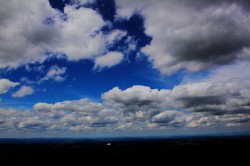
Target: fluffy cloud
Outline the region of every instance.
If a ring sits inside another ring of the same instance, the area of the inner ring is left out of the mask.
[[[99,55],[105,48],[105,38],[100,34],[94,32],[98,31],[104,24],[104,22],[99,14],[97,14],[94,10],[85,8],[81,8],[77,10],[73,7],[67,5],[64,10],[67,15],[67,21],[61,21],[61,19],[56,20],[56,26],[57,30],[60,34],[58,37],[57,43],[49,50],[60,52],[65,54],[68,56],[69,60],[90,59],[95,56]]]
[[[80,99],[82,100],[70,101],[66,101],[53,104],[42,103],[38,103],[34,105],[33,109],[38,112],[38,113],[51,118],[56,118],[53,120],[60,124],[59,128],[64,128],[67,130],[80,130],[99,127],[100,128],[109,128],[110,125],[115,125],[118,121],[118,117],[114,115],[114,112],[106,108],[100,103],[94,102],[88,99]]]
[[[11,68],[35,62],[41,62],[47,58],[46,53],[51,52],[66,55],[68,60],[75,61],[83,59],[92,59],[103,54],[106,50],[106,43],[112,43],[111,39],[115,40],[116,38],[111,36],[115,34],[105,35],[97,32],[106,24],[99,13],[89,8],[84,8],[76,9],[74,5],[65,7],[64,10],[65,15],[54,9],[50,6],[48,1],[40,0],[35,1],[31,0],[24,0],[20,1],[16,0],[10,0],[8,1],[1,2],[0,13],[1,17],[0,22],[0,68],[9,67]],[[27,25],[33,25],[28,27]]]
[[[220,83],[211,83],[207,82],[199,83],[188,84],[174,88],[172,91],[172,97],[176,103],[175,107],[184,108],[188,111],[195,112],[204,112],[212,114],[230,114],[245,113],[249,113],[249,104],[250,102],[249,97],[250,87],[249,81],[234,81],[236,82]]]
[[[175,1],[171,0],[165,1],[156,1],[152,2],[148,1],[127,1],[117,0],[119,8],[118,14],[128,16],[134,12],[139,11],[144,16],[145,22],[146,33],[153,37],[152,43],[141,50],[147,55],[153,66],[165,74],[170,74],[184,68],[190,71],[197,71],[218,65],[231,63],[239,59],[249,59],[250,55],[248,51],[250,46],[250,42],[249,38],[250,34],[249,27],[250,23],[250,19],[248,18],[249,10],[246,6],[248,2],[244,0],[239,2],[235,0],[223,1],[209,1],[203,0],[198,2],[194,1],[189,1],[187,2],[179,0]]]
[[[160,90],[154,89],[144,86],[136,86],[123,90],[116,87],[102,95],[102,102],[98,102],[87,99],[74,100],[70,101],[65,101],[52,104],[44,103],[38,103],[33,106],[33,110],[24,111],[12,109],[0,109],[0,130],[51,130],[55,131],[66,130],[111,130],[115,129],[124,130],[131,129],[135,130],[146,129],[190,128],[196,127],[201,128],[220,126],[250,126],[250,109],[249,105],[250,101],[250,85],[249,81],[237,81],[239,82],[216,83],[208,82],[204,82],[180,85],[171,90],[165,89]]]
[[[46,49],[47,45],[51,45],[57,33],[53,27],[43,24],[44,20],[48,17],[55,15],[57,13],[49,5],[48,1],[40,0],[35,1],[31,0],[11,0],[9,1],[1,1],[0,14],[1,15],[0,22],[0,68],[5,67],[16,67],[22,64],[29,63],[35,61],[40,61],[44,59],[43,54]],[[31,25],[33,26],[26,26]]]
[[[197,83],[193,83],[182,85],[177,86],[171,90],[162,89],[164,90],[150,89],[149,87],[139,86],[135,86],[131,88],[127,89],[123,91],[118,88],[115,88],[101,96],[106,104],[114,107],[122,112],[126,115],[139,118],[142,117],[146,120],[150,119],[153,115],[160,114],[154,118],[154,122],[164,122],[164,120],[169,121],[166,117],[175,117],[169,115],[176,114],[176,112],[165,112],[166,110],[170,110],[174,111],[178,110],[182,110],[186,113],[202,113],[203,117],[228,115],[239,114],[250,114],[249,99],[250,85],[249,81],[234,81],[236,82],[219,83],[203,82]],[[179,115],[181,114],[179,111]]]
[[[34,92],[33,88],[28,86],[22,86],[18,91],[12,94],[12,97],[18,97],[18,98],[33,94]]]
[[[0,94],[5,94],[6,93],[12,88],[18,85],[19,85],[19,83],[10,81],[11,80],[5,79],[0,79]]]
[[[107,67],[111,67],[116,65],[120,63],[123,59],[123,54],[119,52],[110,52],[102,56],[96,58],[95,60],[95,64],[94,69],[101,69]]]
[[[163,74],[170,74],[184,68],[190,71],[197,71],[218,65],[231,63],[239,59],[249,59],[250,34],[249,25],[250,21],[248,17],[249,9],[249,2],[245,0],[239,1],[234,0],[222,1],[211,1],[203,0],[198,2],[194,1],[185,2],[180,0],[174,1],[173,0],[163,1],[136,0],[130,1],[117,0],[117,13],[116,17],[130,17],[134,12],[138,12],[143,16],[145,25],[146,33],[152,37],[151,44],[142,49],[155,68],[159,69]],[[67,5],[64,9],[65,15],[50,7],[49,2],[41,0],[34,1],[30,0],[22,1],[10,0],[1,3],[0,12],[1,16],[0,23],[0,68],[9,67],[17,67],[24,64],[40,61],[43,61],[46,57],[46,52],[50,52],[62,54],[66,54],[68,60],[77,61],[83,59],[87,59],[94,60],[96,64],[94,68],[109,67],[121,62],[121,56],[114,58],[105,57],[109,60],[102,61],[106,55],[100,56],[107,52],[107,47],[119,38],[126,35],[126,32],[116,30],[107,35],[97,32],[104,26],[110,25],[103,20],[100,14],[89,8],[83,8],[76,9],[74,5],[71,6]],[[77,0],[71,3],[86,3],[91,1],[84,0],[82,1]],[[33,26],[27,28],[29,24]]]
[[[102,97],[106,105],[109,105],[116,108],[118,110],[125,114],[130,115],[136,117],[147,118],[147,117],[155,114],[161,112],[167,100],[169,92],[171,91],[167,90],[161,90],[153,89],[153,90],[148,87],[142,86],[134,86],[132,87],[127,89],[123,91],[117,87],[103,94]]]
[[[66,67],[61,68],[57,66],[52,66],[48,71],[46,75],[46,76],[39,80],[41,81],[38,82],[41,82],[49,80],[53,80],[59,82],[61,82],[65,80],[65,79],[64,75],[66,71]]]
[[[98,103],[93,102],[87,99],[81,99],[83,100],[69,101],[59,102],[54,104],[38,103],[35,105],[34,105],[33,109],[36,111],[42,112],[59,111],[68,111],[75,112],[79,111],[83,113],[86,112],[88,112],[94,114],[102,109],[102,105]]]

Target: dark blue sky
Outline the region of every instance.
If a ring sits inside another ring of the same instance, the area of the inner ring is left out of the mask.
[[[122,89],[126,89],[135,85],[141,85],[148,86],[152,88],[164,89],[165,88],[170,89],[181,82],[184,72],[179,72],[170,76],[161,75],[157,69],[153,69],[151,64],[144,55],[140,52],[141,48],[149,44],[152,39],[153,38],[145,34],[144,20],[140,13],[136,13],[129,18],[118,18],[114,19],[116,12],[116,3],[112,0],[97,0],[96,3],[79,6],[75,8],[86,7],[91,8],[100,13],[104,20],[111,22],[112,26],[103,27],[98,33],[108,34],[115,30],[121,30],[126,32],[128,34],[108,47],[108,51],[120,51],[126,55],[126,61],[111,68],[100,71],[94,71],[93,69],[94,63],[89,60],[84,60],[73,62],[68,61],[67,58],[56,58],[56,54],[49,58],[42,64],[38,63],[28,65],[30,70],[25,66],[10,70],[6,70],[2,72],[1,76],[16,82],[19,82],[21,78],[25,77],[32,81],[38,81],[41,77],[45,76],[47,71],[54,65],[67,68],[65,81],[59,83],[52,80],[38,85],[34,84],[33,86],[36,86],[37,92],[21,99],[14,99],[9,95],[5,95],[2,97],[4,100],[3,107],[9,107],[14,106],[24,108],[31,108],[35,103],[40,102],[54,103],[59,101],[68,100],[75,100],[87,97],[99,101],[101,94],[117,86]],[[70,1],[56,0],[50,0],[51,7],[63,12],[65,5],[70,5]],[[134,51],[126,52],[129,46],[125,41],[132,37],[136,43],[136,48]],[[43,72],[36,71],[36,68],[40,67],[43,66]]]

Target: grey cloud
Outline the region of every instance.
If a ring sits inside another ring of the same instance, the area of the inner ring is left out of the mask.
[[[169,92],[168,90],[164,90],[150,89],[149,87],[143,86],[134,86],[132,87],[127,89],[123,91],[117,87],[107,92],[102,95],[102,98],[107,104],[116,105],[123,107],[128,112],[133,112],[143,110],[148,111],[152,109],[153,110],[157,109],[162,105],[158,103],[164,103],[165,97],[166,96],[167,96]]]
[[[29,118],[20,122],[18,125],[19,130],[20,129],[37,130],[46,129],[44,130],[49,130],[49,126],[51,125],[52,121],[47,121],[49,120],[45,121],[38,118],[40,117],[33,117]]]
[[[171,90],[165,89],[160,90],[151,88],[144,86],[134,86],[128,89],[122,90],[117,87],[107,92],[102,95],[102,102],[98,102],[87,99],[60,102],[52,104],[44,103],[38,103],[34,105],[33,110],[24,111],[13,109],[0,109],[0,130],[6,130],[10,131],[21,130],[51,130],[55,131],[74,130],[112,130],[116,129],[121,130],[134,129],[132,130],[151,129],[186,128],[190,128],[197,127],[201,128],[221,126],[250,126],[250,85],[249,81],[235,81],[233,82],[218,83],[208,82],[202,82],[180,85]]]
[[[43,111],[47,112],[47,111],[51,112],[56,111],[62,111],[79,112],[85,112],[92,113],[92,114],[97,112],[101,110],[102,109],[102,105],[98,103],[90,101],[91,100],[85,99],[80,99],[82,100],[68,101],[60,102],[53,104],[42,103],[38,103],[35,105],[34,105],[33,109],[37,111],[43,112]]]
[[[118,88],[116,88],[102,95],[105,104],[113,105],[115,110],[119,110],[123,113],[124,119],[139,121],[147,123],[149,122],[158,124],[174,126],[174,122],[178,122],[176,118],[180,119],[184,123],[179,123],[180,126],[196,126],[193,124],[198,124],[206,126],[210,126],[215,125],[219,121],[211,117],[219,116],[243,114],[247,116],[250,114],[250,105],[249,107],[250,99],[250,87],[249,81],[235,81],[233,82],[221,83],[201,82],[176,86],[173,90],[169,90],[163,89],[164,90],[150,89],[149,87],[137,86],[132,87],[123,91]],[[205,121],[204,117],[209,117]],[[185,112],[182,112],[175,110],[181,110]],[[200,115],[198,119],[196,115]],[[171,111],[164,111],[169,110]]]
[[[165,111],[158,114],[152,117],[152,122],[160,126],[178,127],[180,127],[187,126],[188,122],[187,121],[187,116],[189,116],[185,114],[177,111],[173,111],[174,110],[170,111]]]
[[[186,69],[190,71],[197,71],[213,67],[219,65],[232,63],[239,59],[249,59],[250,55],[243,50],[250,47],[250,39],[249,41],[250,32],[249,28],[250,22],[248,15],[248,10],[244,8],[242,4],[250,3],[246,1],[190,1],[170,1],[160,1],[148,2],[148,5],[143,5],[139,3],[138,8],[142,8],[141,12],[145,19],[146,33],[153,37],[152,43],[141,50],[149,57],[149,59],[155,68],[159,69],[164,74],[171,74],[181,69]],[[244,58],[242,56],[244,53]]]
[[[250,114],[249,109],[250,109],[249,105],[250,101],[249,95],[250,91],[249,81],[233,81],[235,82],[219,83],[196,83],[183,85],[175,88],[172,92],[172,96],[176,103],[175,106],[186,110],[192,112],[205,112],[213,114],[232,114],[245,113]],[[179,93],[181,95],[175,95]]]

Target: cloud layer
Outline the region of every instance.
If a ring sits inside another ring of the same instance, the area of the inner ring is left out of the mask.
[[[8,109],[0,108],[0,131],[35,130],[41,131],[94,130],[126,130],[182,128],[204,127],[245,126],[250,127],[250,75],[248,71],[250,62],[250,21],[249,16],[250,4],[247,0],[235,1],[237,0],[211,1],[205,0],[197,1],[169,0],[165,1],[137,0],[117,0],[117,15],[107,18],[100,14],[102,11],[84,7],[76,8],[76,3],[85,3],[91,1],[83,0],[74,0],[75,5],[66,5],[63,13],[51,7],[48,1],[42,0],[9,0],[1,2],[0,9],[0,68],[17,68],[23,65],[43,61],[52,54],[64,56],[66,60],[75,61],[87,59],[93,61],[94,65],[93,70],[101,70],[105,68],[110,68],[122,62],[133,51],[139,54],[144,53],[153,66],[163,74],[172,74],[183,69],[193,72],[210,69],[208,77],[200,79],[197,83],[190,79],[181,85],[177,85],[172,89],[152,89],[146,86],[136,85],[123,90],[116,87],[102,94],[99,102],[91,100],[87,98],[53,103],[37,103],[29,110]],[[33,94],[35,90],[30,85],[36,86],[45,81],[52,80],[59,82],[65,81],[67,69],[53,64],[50,68],[43,67],[35,69],[44,75],[37,76],[38,84],[25,77],[20,80],[23,84],[11,97],[22,97]],[[0,95],[8,93],[13,88],[21,84],[7,79],[0,79]],[[141,41],[140,36],[147,36],[142,32],[138,32],[132,28],[140,29],[153,38],[148,46],[145,38]],[[120,27],[115,30],[114,26],[108,19],[114,19]],[[105,32],[101,30],[106,28],[111,31]],[[129,26],[122,24],[126,21]],[[46,68],[47,73],[41,72]],[[119,47],[125,44],[124,48]]]
[[[188,1],[188,2],[180,0],[175,1],[171,0],[165,1],[143,1],[138,0],[132,1],[126,1],[118,0],[117,2],[120,7],[118,11],[119,15],[127,17],[131,16],[133,12],[139,12],[144,16],[145,22],[146,33],[153,37],[152,43],[141,50],[147,55],[153,66],[165,74],[171,74],[181,69],[186,69],[190,71],[198,71],[216,66],[217,65],[228,64],[240,59],[249,59],[250,55],[249,52],[250,42],[249,38],[250,34],[249,26],[250,24],[249,13],[249,9],[246,4],[250,3],[244,0],[242,1],[231,0],[225,1],[209,1],[203,0],[198,2],[194,1]]]
[[[42,103],[38,103],[34,105],[33,110],[22,111],[14,109],[0,109],[1,119],[1,129],[16,130],[33,130],[38,129],[58,131],[63,130],[75,130],[79,131],[86,130],[126,130],[131,129],[135,130],[146,129],[192,128],[195,127],[201,128],[221,126],[250,126],[250,85],[249,81],[243,81],[239,82],[235,82],[219,83],[204,82],[180,85],[171,90],[165,89],[160,90],[154,89],[144,86],[134,86],[125,90],[122,90],[116,87],[102,95],[102,102],[93,101],[87,98],[78,100],[59,102],[54,104]]]
[[[117,11],[117,15],[113,16],[118,20],[122,17],[129,18],[136,12],[142,15],[146,34],[152,37],[152,41],[150,45],[146,45],[141,51],[147,56],[153,67],[158,69],[164,74],[171,74],[179,70],[184,69],[191,71],[198,71],[220,65],[229,64],[239,60],[244,60],[249,59],[250,42],[249,38],[250,34],[249,25],[250,25],[249,12],[249,2],[245,0],[239,1],[234,0],[220,1],[209,1],[203,0],[198,2],[194,1],[187,2],[180,0],[175,1],[171,0],[163,1],[158,0],[153,2],[149,1],[133,0],[126,1],[120,0],[116,0]],[[109,45],[116,42],[117,38],[125,36],[128,33],[112,29],[110,33],[104,34],[99,31],[104,27],[113,27],[111,23],[105,20],[98,10],[82,7],[76,10],[75,5],[66,5],[64,9],[64,13],[59,12],[51,7],[48,1],[39,0],[35,1],[30,0],[24,1],[9,0],[1,4],[0,12],[1,16],[0,50],[0,68],[9,67],[18,67],[24,64],[42,61],[47,58],[47,53],[54,53],[66,55],[68,60],[75,61],[85,59],[89,59],[96,62],[94,68],[111,67],[121,62],[121,57],[116,56],[113,60],[105,61],[101,60],[105,55],[114,54],[108,50]],[[72,1],[72,4],[87,3],[87,1]],[[28,24],[33,25],[27,28]]]

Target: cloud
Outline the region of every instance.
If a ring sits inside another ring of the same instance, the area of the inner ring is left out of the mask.
[[[20,129],[24,129],[35,130],[48,129],[51,123],[50,121],[45,121],[41,119],[38,117],[31,117],[19,123],[18,124],[18,128]]]
[[[250,34],[249,25],[250,22],[247,16],[249,12],[249,4],[246,0],[240,1],[233,0],[223,1],[209,1],[203,0],[198,2],[194,1],[187,2],[179,0],[157,1],[152,2],[148,0],[144,1],[139,0],[127,1],[117,0],[117,10],[116,19],[123,17],[130,18],[132,14],[137,13],[142,15],[147,35],[153,36],[151,44],[143,48],[142,51],[152,63],[153,67],[158,69],[164,74],[171,74],[179,70],[184,69],[191,71],[197,71],[213,67],[219,65],[230,64],[236,61],[241,60],[249,59]],[[116,30],[106,35],[100,32],[101,28],[105,26],[109,26],[111,22],[105,22],[100,14],[92,9],[82,7],[76,10],[75,5],[66,5],[64,9],[64,14],[54,9],[50,6],[48,1],[39,0],[35,1],[29,0],[22,2],[15,0],[9,0],[1,4],[0,12],[1,16],[0,32],[0,68],[8,67],[13,68],[26,64],[44,61],[47,57],[46,52],[55,53],[65,55],[69,61],[75,61],[86,59],[95,61],[96,65],[94,68],[110,67],[118,63],[122,62],[121,57],[116,56],[116,61],[112,61],[103,62],[101,55],[105,54],[109,55],[109,47],[118,39],[126,35],[126,32]],[[71,3],[89,3],[86,0],[82,1],[77,0]],[[131,50],[135,49],[135,44],[128,46]],[[26,28],[29,23],[33,27]]]
[[[0,94],[4,94],[8,92],[11,88],[15,87],[20,84],[17,82],[13,82],[7,79],[0,79]]]
[[[95,60],[95,64],[94,68],[95,70],[98,69],[109,68],[114,66],[120,63],[123,59],[123,54],[119,52],[110,52],[102,56],[97,57]]]
[[[158,69],[164,74],[171,74],[179,70],[184,69],[191,71],[198,71],[216,66],[218,65],[229,64],[240,59],[249,59],[249,53],[244,51],[250,47],[250,39],[249,41],[250,31],[249,29],[250,21],[248,17],[249,11],[245,5],[248,1],[238,1],[234,0],[224,1],[208,1],[204,0],[199,2],[193,1],[186,2],[179,0],[175,1],[171,0],[165,1],[156,1],[152,2],[148,1],[126,1],[118,0],[117,2],[120,7],[118,10],[118,14],[128,16],[137,11],[141,13],[144,18],[145,22],[146,33],[153,37],[151,44],[143,48],[142,52],[146,54],[154,67]]]
[[[203,112],[211,114],[227,114],[248,113],[250,100],[249,99],[250,86],[249,81],[233,81],[235,82],[219,83],[215,83],[205,82],[188,84],[180,86],[175,87],[172,91],[172,97],[176,103],[175,107],[184,109],[191,112]]]
[[[249,105],[250,101],[250,85],[249,81],[239,81],[237,82],[215,83],[210,82],[188,83],[190,84],[179,85],[172,89],[165,89],[159,90],[144,86],[136,86],[123,90],[116,87],[106,92],[102,96],[102,102],[97,102],[89,99],[71,100],[51,104],[47,103],[38,103],[34,105],[32,110],[28,110],[6,109],[0,108],[0,130],[17,131],[15,130],[62,131],[67,131],[71,130],[75,131],[98,130],[106,131],[115,129],[120,130],[152,130],[150,129],[164,130],[172,128],[202,128],[240,126],[250,126],[250,109]]]
[[[51,118],[55,118],[58,119],[53,121],[56,121],[59,125],[60,123],[59,129],[61,125],[62,127],[60,128],[66,128],[66,130],[84,130],[92,128],[109,128],[110,125],[115,125],[118,121],[118,117],[114,116],[114,112],[108,109],[104,108],[104,106],[100,103],[95,102],[88,99],[80,99],[82,100],[69,101],[59,102],[54,104],[40,103],[35,104],[33,108],[36,111],[41,114]]]
[[[102,95],[102,98],[106,104],[111,106],[113,107],[117,107],[117,110],[119,110],[125,114],[135,115],[139,115],[144,112],[147,112],[147,116],[154,114],[161,111],[161,106],[162,108],[164,104],[170,91],[168,90],[164,90],[150,89],[149,87],[143,86],[134,86],[132,87],[127,89],[123,91],[117,87],[116,87]],[[141,116],[146,118],[146,115]]]
[[[85,8],[81,8],[77,10],[73,7],[67,5],[64,10],[67,15],[67,21],[61,21],[60,19],[56,21],[56,27],[60,34],[59,39],[54,47],[49,50],[56,52],[60,52],[66,54],[69,60],[90,59],[100,54],[105,48],[105,37],[98,33],[96,35],[95,32],[99,30],[104,24],[104,22],[99,14],[94,11],[95,10]]]
[[[25,77],[23,77],[19,79],[21,80],[20,81],[23,83],[27,85],[28,84],[35,84],[37,82],[33,81],[32,81]]]
[[[79,112],[77,111],[83,112],[81,113],[88,112],[94,114],[102,109],[102,105],[98,103],[92,102],[91,100],[85,99],[80,99],[82,100],[69,101],[59,102],[54,104],[38,103],[34,105],[33,109],[36,111],[42,112],[59,111],[64,111]]]
[[[24,1],[12,0],[1,2],[0,13],[1,16],[0,21],[0,68],[7,67],[16,67],[22,64],[29,63],[36,61],[41,61],[45,58],[43,55],[44,51],[48,45],[52,44],[53,40],[57,34],[57,33],[53,27],[43,24],[43,21],[48,17],[55,15],[56,11],[51,8],[48,1],[40,0],[35,1],[31,0]],[[28,27],[27,25],[33,25]]]
[[[22,1],[12,0],[1,3],[0,12],[1,16],[0,21],[0,68],[16,68],[22,65],[38,62],[43,62],[48,56],[45,54],[50,53],[65,55],[69,61],[76,61],[84,59],[94,60],[96,57],[101,55],[106,52],[106,45],[117,39],[113,34],[104,35],[99,32],[102,27],[107,24],[95,10],[82,7],[76,10],[75,5],[66,5],[64,9],[64,14],[54,9],[50,6],[48,1],[40,0],[35,1],[31,0]],[[27,28],[27,25],[33,25],[31,26]]]
[[[12,97],[16,97],[20,98],[25,96],[33,94],[34,92],[33,88],[28,86],[22,86],[18,91],[12,94]]]
[[[157,124],[157,126],[172,127],[184,127],[188,125],[188,115],[185,114],[180,112],[171,110],[172,111],[165,111],[158,114],[152,117],[152,122],[153,124]]]
[[[225,65],[218,68],[216,68],[212,70],[211,71],[207,78],[202,79],[203,81],[212,82],[227,82],[232,81],[239,80],[243,81],[250,80],[250,73],[245,71],[249,71],[250,69],[250,62],[248,61],[239,61],[237,62],[229,65]]]
[[[127,32],[119,30],[114,30],[109,34],[107,36],[107,42],[110,44],[115,44],[113,43],[120,40],[127,35]]]
[[[64,74],[65,74],[67,69],[65,68],[67,67],[63,67],[61,68],[55,65],[56,66],[52,66],[48,71],[46,75],[41,79],[40,80],[39,82],[41,82],[49,80],[53,80],[59,82],[61,82],[65,80]]]
[[[250,85],[249,81],[233,81],[235,82],[219,83],[203,82],[186,84],[177,86],[170,90],[164,89],[160,90],[154,89],[150,89],[149,87],[139,86],[134,86],[130,88],[123,91],[118,88],[115,88],[103,94],[102,97],[105,103],[108,105],[115,107],[119,110],[124,113],[135,117],[139,115],[143,115],[142,117],[146,118],[146,120],[153,115],[162,113],[167,110],[183,110],[187,113],[201,113],[205,116],[216,115],[249,114],[249,105],[250,101],[249,99]]]

